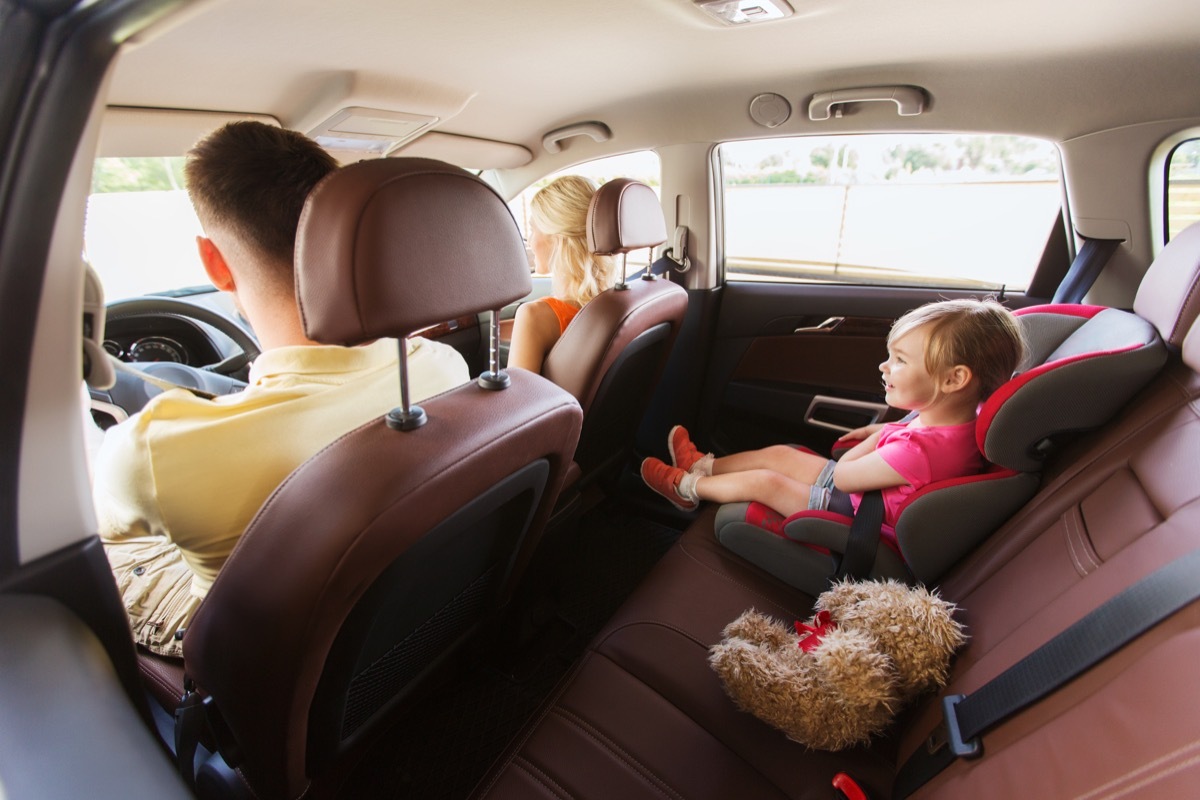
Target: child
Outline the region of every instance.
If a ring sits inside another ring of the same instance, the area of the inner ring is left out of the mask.
[[[674,467],[654,458],[645,459],[640,470],[645,484],[683,510],[695,509],[701,499],[723,503],[757,501],[788,517],[802,510],[833,510],[852,515],[866,491],[882,490],[886,525],[893,527],[904,499],[928,483],[981,472],[985,464],[974,439],[978,405],[1011,376],[1024,356],[1024,343],[1014,315],[995,301],[957,300],[926,304],[896,321],[888,337],[888,359],[880,364],[886,401],[892,407],[918,412],[909,422],[872,425],[845,434],[839,441],[863,439],[837,462],[783,444],[719,458],[699,452],[680,425],[670,430],[668,445]]]

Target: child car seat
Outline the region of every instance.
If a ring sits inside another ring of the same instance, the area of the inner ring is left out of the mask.
[[[983,403],[976,424],[977,443],[989,466],[980,474],[931,483],[906,499],[893,527],[884,525],[869,574],[856,577],[889,577],[931,584],[1020,508],[1037,491],[1042,465],[1069,437],[1103,426],[1164,365],[1168,351],[1153,325],[1136,314],[1100,306],[1042,305],[1016,311],[1029,349],[1023,368]],[[802,511],[786,518],[757,502],[724,505],[716,516],[715,533],[722,544],[768,572],[814,595],[824,590],[847,550],[852,517],[826,511]]]

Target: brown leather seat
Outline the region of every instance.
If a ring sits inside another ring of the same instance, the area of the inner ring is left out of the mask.
[[[576,486],[581,486],[619,467],[632,450],[634,437],[680,328],[687,305],[687,292],[664,279],[638,279],[602,292],[583,307],[545,359],[542,374],[578,398],[584,413],[584,425],[575,457],[580,473]],[[658,198],[646,184],[620,177],[601,186],[589,205],[587,228],[589,250],[598,255],[614,255],[657,246],[666,240],[665,224]]]
[[[207,716],[227,733],[217,737],[222,753],[261,798],[320,795],[344,756],[368,739],[500,606],[541,531],[577,440],[582,416],[576,399],[540,376],[519,372],[502,392],[469,383],[423,402],[426,425],[397,431],[383,417],[346,434],[294,471],[264,505],[239,542],[188,629],[183,643],[186,674],[212,702]],[[424,159],[383,159],[345,167],[322,182],[307,200],[297,241],[297,286],[306,332],[317,341],[350,345],[385,337],[402,337],[436,322],[503,306],[529,292],[529,272],[519,232],[503,200],[481,180],[455,167]]]
[[[812,601],[716,544],[711,510],[694,523],[590,646],[588,654],[474,795],[490,798],[591,797],[786,798],[835,796],[830,780],[845,770],[874,797],[889,797],[896,770],[941,725],[940,703],[931,696],[903,718],[892,736],[864,747],[831,754],[807,749],[732,705],[706,660],[724,625],[750,606],[789,622],[806,616]],[[1177,237],[1150,270],[1135,303],[1135,312],[1153,323],[1172,351],[1165,369],[1106,426],[1073,444],[1047,466],[1041,490],[1021,511],[945,577],[940,592],[959,606],[971,640],[957,658],[946,693],[970,693],[1129,585],[1200,546],[1200,331],[1200,230],[1199,226]],[[1058,690],[986,733],[981,758],[957,761],[913,796],[920,798],[1192,797],[1199,782],[1200,690],[1194,671],[1200,656],[1200,603],[1193,603]]]

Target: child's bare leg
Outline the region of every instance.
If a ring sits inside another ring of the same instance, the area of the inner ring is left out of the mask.
[[[723,503],[757,501],[786,516],[808,508],[811,486],[792,479],[787,475],[765,469],[755,469],[746,471],[698,477],[694,489],[700,499]]]
[[[816,482],[828,459],[809,452],[801,451],[786,445],[775,445],[763,449],[743,452],[715,459],[712,470],[712,476],[756,470],[768,470],[785,475],[796,481],[811,485]]]

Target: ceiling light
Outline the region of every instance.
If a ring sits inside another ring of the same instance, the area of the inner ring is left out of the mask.
[[[357,107],[350,107],[341,110],[309,132],[309,136],[327,149],[360,153],[364,156],[383,156],[410,140],[416,137],[439,121],[437,117],[425,115]]]
[[[738,25],[777,20],[793,15],[793,10],[786,0],[694,0],[695,4],[706,13],[728,25]]]

